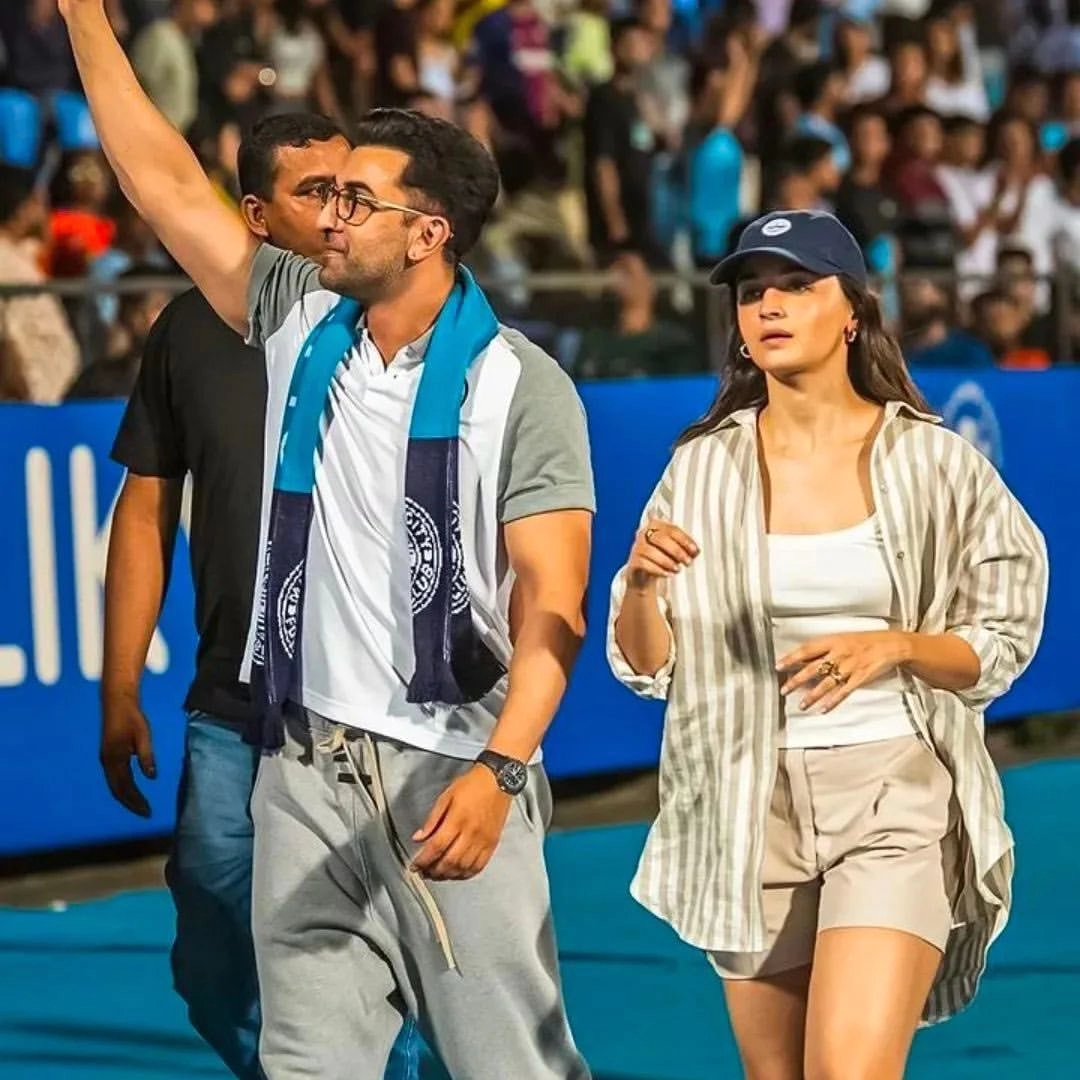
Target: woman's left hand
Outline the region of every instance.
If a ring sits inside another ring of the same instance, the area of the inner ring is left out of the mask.
[[[800,709],[805,710],[820,702],[823,713],[832,710],[855,689],[872,682],[908,659],[910,653],[908,635],[896,630],[830,635],[816,639],[782,657],[777,663],[777,670],[782,672],[798,669],[781,687],[781,693],[786,696],[813,682],[817,684],[800,700]]]

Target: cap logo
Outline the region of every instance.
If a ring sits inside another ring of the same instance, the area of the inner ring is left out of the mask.
[[[774,237],[779,236],[787,232],[792,228],[792,224],[789,219],[781,218],[777,218],[769,221],[764,224],[761,229],[762,236]]]

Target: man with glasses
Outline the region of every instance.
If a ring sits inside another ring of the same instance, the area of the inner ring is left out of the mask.
[[[201,294],[192,289],[170,302],[150,333],[135,386],[113,449],[113,457],[128,470],[113,517],[107,574],[101,758],[107,782],[118,801],[135,814],[149,817],[150,807],[131,774],[133,756],[148,779],[156,774],[151,728],[140,706],[140,685],[150,640],[164,597],[180,513],[184,476],[192,475],[191,555],[199,642],[195,677],[185,702],[188,719],[176,835],[165,875],[178,913],[172,958],[175,987],[187,1004],[191,1022],[236,1076],[258,1080],[259,1001],[251,920],[253,830],[249,806],[259,755],[241,736],[255,712],[248,692],[238,679],[253,599],[266,392],[265,358],[220,321]],[[252,234],[303,254],[317,254],[323,243],[318,223],[326,187],[351,150],[345,135],[331,120],[307,113],[271,117],[256,126],[241,144],[238,165],[244,219]],[[412,1021],[402,1032],[386,1074],[390,1080],[416,1080],[418,1040]]]
[[[498,194],[497,170],[481,144],[450,124],[396,109],[373,113],[360,125],[352,154],[322,191],[324,241],[318,264],[255,241],[217,199],[190,152],[141,92],[96,0],[60,0],[98,131],[126,193],[225,320],[267,351],[268,395],[260,547],[265,556],[244,664],[262,708],[255,736],[265,749],[253,798],[255,829],[253,924],[263,1009],[262,1064],[270,1079],[378,1077],[406,1014],[414,1013],[452,1075],[470,1080],[581,1080],[590,1074],[572,1039],[562,999],[543,850],[551,794],[538,755],[581,643],[594,499],[583,410],[570,382],[550,357],[499,323],[461,260],[475,243]]]

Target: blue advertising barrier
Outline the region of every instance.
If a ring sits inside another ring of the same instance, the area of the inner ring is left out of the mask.
[[[159,834],[171,828],[184,725],[180,708],[191,672],[194,647],[187,541],[181,536],[172,586],[150,653],[143,702],[153,726],[159,779],[143,781],[155,813],[149,821],[137,820],[110,800],[97,761],[104,569],[109,520],[123,472],[107,458],[121,410],[115,402],[47,408],[7,406],[0,410],[0,498],[7,527],[0,529],[0,566],[5,567],[0,623],[0,856]],[[651,766],[657,761],[662,718],[661,706],[637,700],[612,679],[603,653],[610,581],[626,556],[639,516],[681,430],[705,411],[716,390],[711,378],[587,384],[580,389],[589,415],[599,502],[590,606],[591,630],[566,701],[545,745],[551,775],[562,777]],[[1073,538],[1080,534],[1080,502],[1076,498],[1080,435],[1071,402],[1080,402],[1080,369],[1032,373],[987,372],[978,376],[936,371],[918,376],[923,391],[948,424],[977,444],[994,462],[1047,536],[1052,566],[1051,592],[1043,647],[1028,673],[990,714],[993,719],[1080,707],[1080,692],[1074,679],[1069,618],[1080,606],[1080,561],[1070,557]]]

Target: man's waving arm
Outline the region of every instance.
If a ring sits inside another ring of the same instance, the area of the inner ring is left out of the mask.
[[[239,332],[246,333],[248,320],[248,286],[258,241],[248,232],[240,217],[223,203],[184,138],[166,120],[143,91],[109,23],[103,0],[59,0],[60,11],[67,23],[77,65],[103,149],[118,178],[122,191],[225,321]]]

